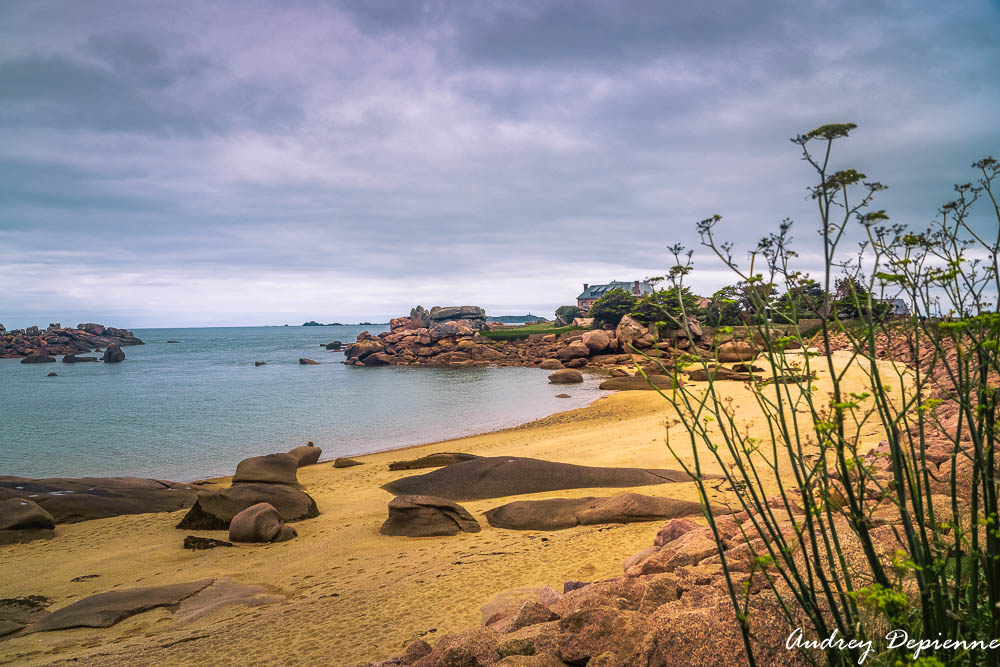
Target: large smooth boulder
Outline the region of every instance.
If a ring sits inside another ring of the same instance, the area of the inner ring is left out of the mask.
[[[300,467],[317,463],[322,453],[322,448],[310,444],[296,447],[289,451],[288,455],[294,458],[297,463],[297,467]]]
[[[416,459],[399,461],[393,462],[389,464],[389,470],[405,470],[435,467],[442,467],[470,460],[481,458],[480,456],[466,453],[448,452],[436,453],[420,457]]]
[[[583,525],[653,521],[682,517],[702,515],[701,503],[667,498],[650,496],[634,493],[627,493],[609,497],[592,497],[567,499],[559,498],[534,501],[515,501],[487,511],[486,518],[491,526],[519,530],[558,530]]]
[[[278,511],[284,521],[291,522],[315,517],[320,514],[313,498],[299,489],[289,485],[244,483],[234,485],[228,489],[200,494],[195,503],[177,526],[178,529],[195,530],[226,530],[235,516],[245,509],[259,503],[268,503]]]
[[[24,364],[45,363],[51,363],[56,361],[55,357],[43,354],[32,354],[21,359],[20,363]]]
[[[252,457],[243,460],[238,464],[236,472],[232,480],[233,484],[246,483],[265,483],[297,485],[298,483],[296,471],[299,466],[299,461],[297,457],[287,453],[279,453]]]
[[[540,363],[538,367],[545,370],[558,370],[564,367],[562,362],[557,359],[546,359]]]
[[[486,320],[485,310],[476,306],[462,306],[440,307],[436,306],[431,309],[428,314],[428,319],[432,321],[441,321],[466,319],[471,320]]]
[[[254,543],[281,542],[289,540],[297,536],[296,531],[290,526],[286,525],[281,515],[276,508],[268,503],[258,503],[240,512],[231,520],[229,528],[229,540],[233,542]]]
[[[624,316],[616,328],[616,339],[621,342],[622,351],[626,352],[630,352],[629,346],[637,339],[649,332],[643,325],[633,318],[629,316]]]
[[[8,476],[0,476],[0,499],[28,497],[50,514],[57,524],[77,522],[123,515],[174,511],[192,506],[197,498],[197,489],[191,484],[131,477],[93,478],[58,478],[36,479]]]
[[[560,359],[565,360],[584,358],[590,355],[591,351],[589,347],[580,341],[574,341],[559,349],[556,354]]]
[[[118,343],[112,343],[107,346],[104,352],[102,359],[105,363],[118,363],[125,360],[125,354]]]
[[[40,506],[31,500],[23,498],[8,498],[0,502],[0,545],[5,544],[22,543],[39,539],[51,539],[54,535],[55,522],[52,516]]]
[[[408,477],[385,484],[382,488],[396,495],[431,495],[455,501],[485,499],[539,492],[578,488],[633,487],[691,480],[690,476],[682,471],[663,469],[620,468],[591,467],[518,457],[486,457],[456,464],[420,475]],[[716,475],[705,475],[706,478],[720,478]]]
[[[757,351],[749,342],[743,341],[730,341],[719,346],[717,350],[718,356],[718,360],[723,363],[752,361],[757,355]]]
[[[351,344],[347,349],[345,353],[346,357],[361,360],[370,355],[382,351],[383,345],[375,339],[367,338],[365,339],[360,339],[355,343]]]
[[[574,369],[560,369],[548,376],[549,382],[553,384],[574,384],[583,382],[583,377],[582,373]]]
[[[606,390],[615,390],[619,391],[628,390],[653,390],[657,389],[666,390],[674,387],[674,382],[671,377],[662,375],[649,375],[645,377],[641,375],[630,376],[612,377],[604,381],[599,385],[599,389]]]
[[[103,628],[112,626],[129,617],[156,608],[173,606],[203,590],[213,583],[212,578],[198,581],[164,586],[149,587],[112,591],[90,596],[57,610],[29,628],[31,632],[50,631],[81,627],[90,627]]]
[[[610,343],[610,338],[608,334],[601,330],[592,330],[584,333],[582,337],[582,343],[589,348],[591,352],[597,353],[607,349]]]
[[[388,518],[381,526],[380,533],[384,535],[415,537],[448,536],[463,532],[477,533],[482,529],[473,516],[464,508],[446,499],[423,495],[399,495],[388,504]]]

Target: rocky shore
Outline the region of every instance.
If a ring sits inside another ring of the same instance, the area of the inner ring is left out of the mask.
[[[53,362],[56,355],[64,355],[65,362],[97,360],[93,358],[78,359],[75,355],[108,348],[113,345],[119,347],[145,344],[133,332],[126,330],[94,323],[82,323],[73,328],[63,327],[58,323],[53,323],[43,330],[36,326],[8,331],[0,323],[0,358],[16,358],[33,359],[36,363]],[[119,361],[125,357],[118,359],[116,354],[112,354],[113,359],[104,359]]]

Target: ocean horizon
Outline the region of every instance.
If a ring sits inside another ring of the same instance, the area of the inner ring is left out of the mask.
[[[0,359],[0,474],[28,477],[134,476],[185,481],[232,474],[239,460],[251,456],[283,451],[310,441],[323,448],[323,460],[429,443],[513,426],[587,404],[604,394],[592,377],[579,386],[549,385],[545,369],[516,367],[432,368],[407,366],[364,368],[343,365],[344,354],[320,346],[337,339],[349,345],[363,330],[378,334],[387,326],[286,326],[171,328],[135,329],[135,334],[147,344],[125,348],[125,363],[21,364],[18,359]],[[299,357],[315,359],[320,365],[299,365]]]

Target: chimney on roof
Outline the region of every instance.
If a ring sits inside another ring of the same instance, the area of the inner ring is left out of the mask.
[[[633,292],[636,296],[640,294],[639,281],[635,279],[633,287]]]
[[[585,293],[588,289],[589,285],[586,283],[584,283],[583,286],[583,290]]]

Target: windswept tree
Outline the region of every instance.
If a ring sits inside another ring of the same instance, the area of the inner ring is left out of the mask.
[[[638,300],[635,295],[621,288],[616,288],[607,292],[594,302],[589,311],[589,315],[594,318],[595,324],[617,326],[623,317],[633,311],[637,304]]]
[[[560,318],[566,322],[571,322],[576,318],[580,317],[582,313],[582,309],[575,305],[566,305],[558,307],[555,311],[555,317]]]
[[[634,310],[630,314],[638,321],[648,326],[654,325],[661,328],[676,329],[684,314],[689,317],[697,317],[701,310],[698,297],[686,286],[672,286],[668,288],[655,291],[645,296],[639,300]]]

